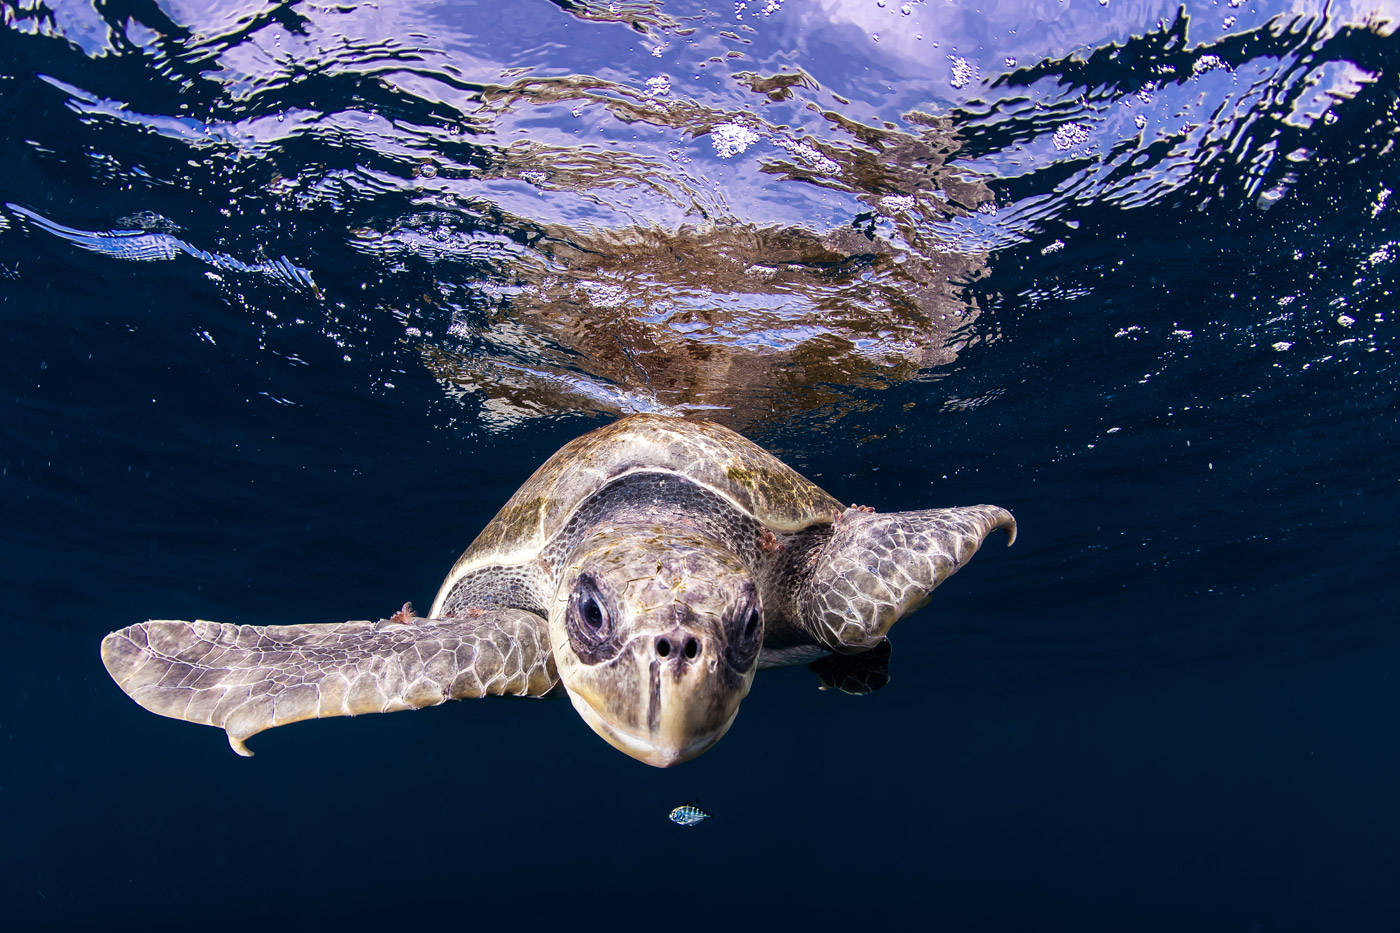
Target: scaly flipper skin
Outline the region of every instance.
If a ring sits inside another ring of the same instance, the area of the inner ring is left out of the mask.
[[[1009,544],[1015,542],[1016,522],[1009,512],[996,506],[982,506],[879,514],[855,507],[839,515],[833,535],[815,554],[811,573],[798,595],[802,624],[813,637],[837,653],[852,653],[868,650],[882,642],[893,623],[925,604],[931,591],[972,557],[988,534],[997,529],[1007,530]]]
[[[250,757],[244,741],[260,731],[306,719],[422,708],[451,700],[496,695],[543,696],[558,684],[546,623],[540,616],[522,610],[502,609],[445,619],[413,619],[407,624],[359,622],[281,626],[237,626],[204,621],[149,621],[109,634],[102,643],[102,661],[117,684],[142,707],[160,715],[225,728],[233,750]]]

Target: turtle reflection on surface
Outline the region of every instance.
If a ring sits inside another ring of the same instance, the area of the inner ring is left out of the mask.
[[[954,234],[948,223],[994,206],[992,191],[948,168],[960,145],[952,120],[913,111],[904,115],[905,128],[865,125],[830,111],[815,111],[823,138],[765,122],[752,113],[718,110],[689,100],[648,98],[642,91],[594,77],[529,78],[483,90],[480,119],[493,126],[522,108],[585,103],[605,108],[614,119],[702,136],[737,127],[756,141],[746,156],[765,179],[762,195],[719,182],[715,166],[705,161],[530,139],[503,146],[479,175],[517,244],[503,266],[501,305],[485,315],[476,301],[454,308],[449,333],[423,343],[427,366],[450,391],[485,395],[485,416],[502,422],[582,408],[609,412],[706,410],[732,427],[745,427],[781,411],[825,406],[856,389],[912,379],[952,362],[965,345],[997,336],[976,323],[980,312],[963,298],[963,286],[985,274],[986,252]],[[799,74],[743,75],[742,86],[769,99],[816,83]],[[364,230],[362,248],[395,234]],[[522,179],[535,196],[521,198]]]
[[[658,409],[716,409],[734,427],[761,420],[779,398],[784,409],[818,407],[850,389],[916,378],[923,371],[953,362],[978,314],[959,301],[956,283],[977,275],[975,261],[949,253],[931,261],[846,228],[818,237],[802,230],[684,229],[677,231],[633,230],[574,236],[556,250],[568,275],[522,263],[528,285],[511,301],[507,318],[490,322],[467,353],[429,344],[423,353],[431,371],[448,386],[481,392],[524,415],[585,408],[612,411],[653,403]]]

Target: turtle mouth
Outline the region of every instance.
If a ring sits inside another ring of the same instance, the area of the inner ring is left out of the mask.
[[[629,731],[603,717],[585,696],[570,690],[569,697],[579,715],[597,734],[615,748],[633,758],[658,768],[669,768],[699,756],[719,741],[732,725],[738,712],[737,706],[718,728],[679,744],[666,741]]]

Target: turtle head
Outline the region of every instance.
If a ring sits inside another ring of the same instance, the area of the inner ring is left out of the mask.
[[[732,552],[710,538],[653,525],[601,527],[584,538],[563,570],[550,612],[550,634],[559,675],[576,709],[593,730],[620,751],[654,766],[668,767],[698,756],[726,733],[752,683],[763,638],[763,612],[752,576]]]

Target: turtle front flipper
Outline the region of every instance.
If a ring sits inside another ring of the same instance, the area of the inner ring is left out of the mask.
[[[305,719],[421,708],[450,700],[496,695],[544,696],[558,681],[544,619],[530,612],[502,608],[447,619],[412,619],[408,624],[360,622],[279,626],[239,626],[203,621],[149,621],[111,633],[102,641],[102,661],[117,684],[142,707],[161,715],[224,728],[235,752],[250,757],[244,740],[261,731]]]
[[[998,507],[983,505],[970,507],[881,514],[853,508],[838,516],[832,536],[813,553],[811,568],[798,594],[798,607],[802,624],[812,637],[838,653],[863,652],[881,643],[892,624],[924,605],[933,589],[971,558],[987,535],[998,528],[1008,531],[1008,544],[1015,541],[1016,522],[1009,512]]]

